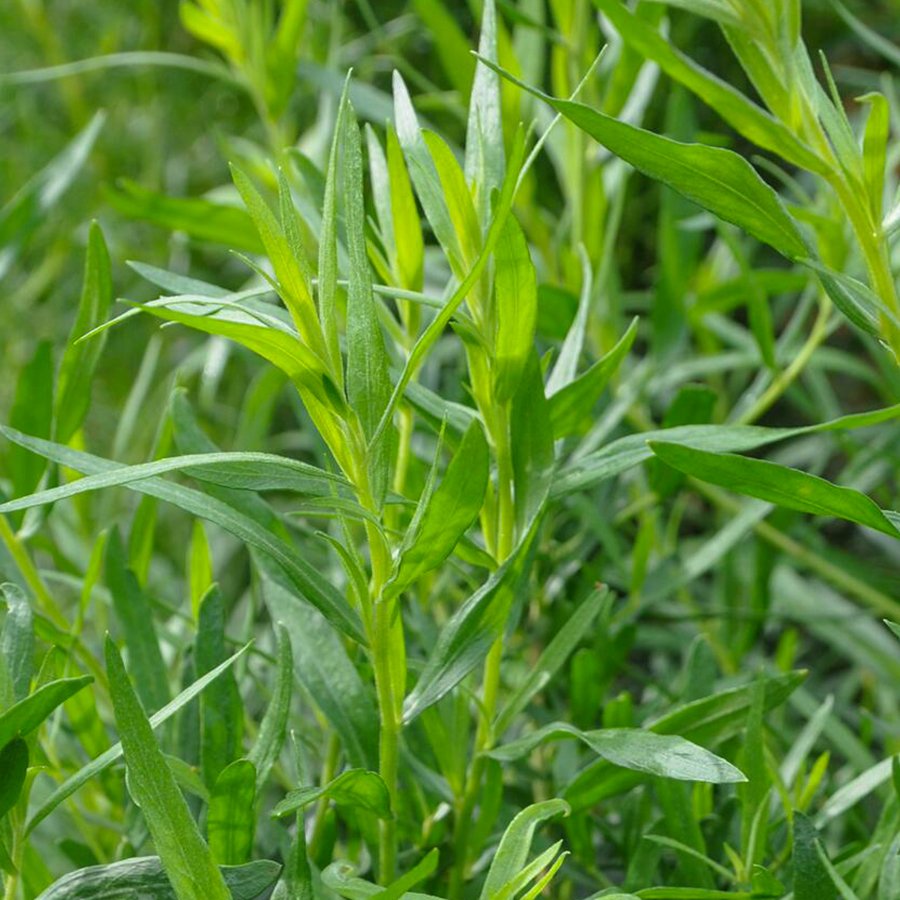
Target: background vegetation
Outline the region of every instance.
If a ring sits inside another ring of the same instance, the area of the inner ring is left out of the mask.
[[[0,7],[0,423],[0,494],[0,526],[3,597],[0,679],[0,866],[6,898],[147,897],[407,897],[900,898],[900,805],[898,677],[900,455],[897,274],[900,9],[896,3],[570,0],[355,2],[228,0],[121,4],[13,0]],[[78,341],[129,308],[144,312]]]

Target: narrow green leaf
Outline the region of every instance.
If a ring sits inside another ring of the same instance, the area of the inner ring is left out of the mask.
[[[186,569],[192,615],[196,619],[199,614],[200,604],[204,596],[214,581],[211,553],[202,520],[195,520],[192,527],[190,544],[188,549]]]
[[[869,104],[870,108],[863,139],[863,173],[873,217],[877,223],[881,220],[883,213],[887,148],[890,135],[890,110],[887,100],[883,94],[874,91],[857,99]]]
[[[345,109],[343,141],[344,156],[343,183],[349,264],[346,337],[347,349],[347,397],[359,417],[365,435],[371,442],[369,449],[369,469],[370,489],[376,502],[382,502],[388,487],[392,465],[391,458],[394,444],[392,428],[388,427],[374,440],[375,432],[390,400],[392,388],[389,376],[389,363],[378,318],[366,247],[362,157],[360,131],[351,105]]]
[[[357,877],[355,867],[350,863],[339,861],[328,866],[322,873],[322,882],[325,887],[339,896],[348,900],[369,900],[381,894],[384,889],[364,879]],[[443,900],[432,895],[411,891],[407,891],[403,896],[403,900]]]
[[[510,438],[515,498],[515,521],[518,535],[524,535],[530,524],[539,516],[545,505],[555,473],[554,446],[549,407],[545,394],[542,372],[536,350],[532,349],[512,399],[510,413]]]
[[[840,431],[866,427],[895,419],[900,415],[900,405],[865,413],[855,414],[812,425],[789,428],[769,428],[758,426],[691,425],[650,431],[619,438],[561,470],[553,485],[553,495],[560,496],[595,485],[651,458],[654,454],[649,445],[653,441],[677,443],[699,449],[720,452],[748,451],[792,437],[830,431]]]
[[[33,354],[22,370],[15,384],[15,395],[9,414],[9,422],[13,427],[43,438],[51,437],[53,414],[53,371],[52,348],[50,342],[42,341],[37,346]],[[33,491],[40,481],[46,467],[45,463],[20,447],[15,446],[8,448],[5,469],[14,489],[18,494]]]
[[[123,634],[128,654],[130,668],[134,674],[137,690],[143,706],[152,713],[161,708],[169,701],[168,676],[154,624],[152,607],[132,571],[128,568],[122,541],[117,528],[113,528],[106,543],[105,564],[105,581],[110,594],[115,615]]]
[[[205,482],[246,491],[285,491],[306,495],[332,497],[335,489],[349,487],[349,483],[343,477],[287,457],[258,452],[211,452],[172,457],[132,466],[124,465],[0,505],[0,512],[6,513],[52,503],[86,492],[117,486],[128,486],[134,482],[169,473],[181,472]],[[8,429],[1,432],[11,440],[28,437]]]
[[[715,111],[739,133],[762,148],[771,151],[791,163],[821,175],[828,174],[829,167],[784,124],[754,103],[739,91],[699,65],[676,49],[670,41],[627,7],[619,0],[594,0],[595,4],[613,24],[627,44],[644,57],[653,60],[667,75],[684,85]],[[695,0],[691,0],[691,6],[697,7]]]
[[[231,895],[203,840],[157,744],[150,724],[129,681],[119,653],[111,639],[106,640],[106,659],[111,698],[120,735],[129,779],[128,786],[134,800],[140,807],[163,866],[178,900],[230,900]]]
[[[180,231],[197,240],[256,254],[263,252],[264,248],[247,212],[239,207],[217,203],[201,197],[171,197],[151,190],[128,180],[124,179],[117,182],[117,187],[106,192],[110,205],[125,216],[154,224],[168,231]]]
[[[783,507],[820,516],[833,516],[870,527],[893,537],[900,538],[900,533],[874,502],[865,495],[855,490],[835,485],[819,477],[768,461],[749,458],[733,454],[718,454],[670,443],[652,441],[649,446],[656,456],[668,465],[687,474],[736,492],[774,503]]]
[[[492,365],[495,384],[495,393],[498,403],[510,399],[517,390],[532,351],[537,315],[537,279],[525,235],[512,213],[502,229],[494,251],[495,271],[495,328]]]
[[[499,894],[507,884],[525,867],[536,828],[543,822],[569,814],[569,805],[564,801],[557,798],[533,804],[517,814],[505,831],[495,854],[480,896],[481,900],[491,900]]]
[[[410,176],[423,209],[435,236],[451,260],[461,258],[456,233],[444,197],[440,179],[431,156],[424,140],[408,90],[399,72],[394,71],[393,78],[394,122],[399,142],[407,161]]]
[[[179,296],[137,305],[141,310],[163,320],[181,323],[204,333],[223,336],[247,348],[275,365],[285,373],[298,388],[308,390],[317,400],[330,407],[343,408],[341,396],[322,357],[300,337],[272,318],[261,320],[259,315],[228,304],[223,300]]]
[[[27,773],[29,758],[29,752],[27,742],[21,738],[15,738],[0,749],[0,821],[16,805],[23,789]]]
[[[274,214],[248,177],[237,167],[231,166],[232,178],[249,212],[270,260],[278,282],[281,295],[298,331],[307,345],[318,351],[322,345],[318,316],[308,283],[285,231],[285,222],[279,223]]]
[[[258,523],[226,503],[198,491],[155,478],[144,478],[129,485],[131,489],[172,503],[190,513],[213,522],[247,543],[268,554],[284,568],[303,598],[320,610],[333,625],[354,640],[364,642],[364,637],[358,617],[341,594],[287,544]],[[26,436],[0,425],[0,432],[9,439],[53,461],[89,475],[113,472],[126,468],[117,463],[46,441]],[[46,501],[36,494],[27,505],[39,505]]]
[[[423,496],[400,548],[393,575],[385,590],[390,594],[398,593],[445,560],[478,516],[482,505],[488,481],[490,460],[488,447],[481,424],[474,419],[465,432],[441,482],[435,490]]]
[[[452,270],[461,279],[478,256],[482,233],[469,185],[454,153],[440,136],[433,132],[423,132],[422,136],[438,175],[443,197],[456,239],[444,247]]]
[[[55,404],[55,439],[66,444],[80,426],[88,409],[93,373],[103,348],[103,340],[75,343],[79,338],[106,320],[112,301],[112,286],[109,256],[104,237],[99,225],[94,221],[90,227],[81,298],[76,318],[69,336],[56,381]]]
[[[804,240],[776,194],[744,159],[732,151],[700,144],[687,144],[667,138],[615,119],[578,102],[554,98],[517,80],[506,71],[498,69],[505,77],[542,99],[612,152],[645,174],[667,185],[724,220],[739,226],[753,236],[769,245],[790,259],[798,259],[809,255]]]
[[[719,783],[729,783],[745,781],[744,775],[730,763],[682,737],[639,729],[607,729],[585,732],[562,722],[546,726],[518,740],[501,746],[489,752],[489,756],[504,762],[527,756],[536,747],[551,741],[574,738],[582,742],[598,755],[620,767],[663,777],[679,780]]]
[[[158,856],[146,857],[135,857],[108,864],[79,869],[64,876],[40,894],[37,900],[130,900],[151,900],[180,900],[174,891]],[[256,900],[268,890],[278,877],[281,867],[278,863],[268,860],[258,860],[241,866],[223,866],[219,868],[232,900]]]
[[[392,222],[392,230],[396,249],[395,274],[401,287],[410,290],[421,290],[424,276],[424,245],[421,227],[410,178],[399,141],[393,128],[387,127],[386,159],[390,186],[390,207]]]
[[[372,895],[377,900],[400,900],[408,895],[409,889],[429,877],[437,867],[439,859],[439,850],[435,847],[415,866],[384,889]]]
[[[502,182],[505,168],[501,108],[500,81],[496,72],[483,63],[477,63],[469,104],[469,112],[466,135],[465,174],[466,180],[475,186],[480,221],[485,224],[489,219],[491,194]],[[485,0],[482,6],[482,18],[478,52],[479,56],[497,64],[497,18],[494,0]]]
[[[14,738],[27,736],[41,725],[59,705],[94,681],[91,675],[54,680],[44,684],[32,693],[16,703],[0,715],[0,747],[4,746]]]
[[[236,679],[232,670],[227,670],[201,697],[201,765],[205,783],[211,790],[223,769],[240,756],[243,730],[243,708]],[[227,658],[224,599],[219,589],[213,585],[201,603],[197,626],[194,657],[197,672],[202,675],[212,670]]]
[[[52,792],[33,814],[25,829],[27,835],[63,802],[87,782],[107,769],[122,757],[123,751],[121,743],[117,743],[77,771]],[[196,697],[234,664],[249,648],[249,643],[218,667],[195,681],[168,704],[149,719],[150,725],[153,730],[168,720]]]
[[[362,809],[372,813],[382,819],[392,818],[390,799],[385,783],[377,773],[361,769],[350,769],[339,775],[323,787],[305,787],[290,792],[273,810],[272,816],[278,818],[292,814],[323,798],[331,799],[336,805]]]
[[[212,788],[207,817],[207,832],[210,852],[214,860],[220,865],[238,866],[248,862],[252,851],[256,822],[256,791],[257,771],[249,759],[239,759],[230,764],[218,775]]]
[[[533,546],[539,523],[539,516],[532,523],[511,555],[489,579],[458,609],[441,630],[423,671],[414,689],[405,702],[403,720],[408,723],[450,691],[482,660],[495,640],[503,633],[511,607],[520,586],[530,567]]]
[[[636,338],[638,320],[635,316],[624,334],[609,351],[582,374],[563,386],[548,398],[554,437],[558,439],[576,432],[584,421],[589,419],[594,405],[623,362]]]
[[[261,790],[267,779],[272,767],[278,758],[284,743],[290,711],[293,683],[293,657],[289,632],[281,622],[276,624],[278,666],[275,685],[255,743],[247,758],[256,768],[256,790]]]
[[[319,247],[317,292],[318,310],[333,371],[343,377],[343,363],[341,358],[338,331],[337,289],[338,275],[338,257],[337,248],[338,226],[337,215],[339,188],[338,181],[339,155],[344,133],[343,121],[346,114],[347,94],[349,83],[349,77],[338,109],[334,134],[329,155],[325,184]]]
[[[753,697],[753,684],[731,689],[679,706],[657,719],[644,723],[646,729],[658,734],[669,735],[677,734],[695,744],[711,746],[740,733],[744,726]],[[617,795],[641,783],[646,778],[637,772],[615,767],[605,760],[599,760],[583,770],[567,785],[564,795],[575,811],[583,810],[609,797]],[[771,710],[783,703],[805,678],[805,672],[795,672],[765,680],[765,710]]]
[[[30,603],[21,588],[14,584],[7,583],[0,586],[7,608],[0,639],[0,664],[5,664],[12,686],[13,701],[19,702],[27,696],[33,674],[35,645],[34,618]]]
[[[793,815],[793,859],[794,881],[793,886],[794,900],[835,900],[837,895],[834,884],[819,855],[820,838],[817,831],[808,818],[796,810]]]
[[[835,271],[816,261],[802,258],[801,263],[815,271],[828,296],[849,321],[861,330],[876,336],[881,335],[881,325],[883,316],[896,325],[899,321],[885,306],[877,295],[865,283],[843,273]]]

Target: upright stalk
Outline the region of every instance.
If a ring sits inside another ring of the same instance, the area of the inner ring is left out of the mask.
[[[454,848],[456,857],[450,880],[449,900],[460,900],[465,881],[472,821],[480,791],[486,763],[485,753],[493,744],[493,721],[496,716],[504,642],[501,634],[490,648],[484,665],[481,714],[475,737],[472,762],[462,797],[457,805],[454,829]],[[513,474],[509,433],[509,408],[507,403],[498,410],[498,426],[494,435],[497,458],[497,502],[498,506],[495,555],[501,565],[513,552],[515,533],[515,506],[513,492]]]

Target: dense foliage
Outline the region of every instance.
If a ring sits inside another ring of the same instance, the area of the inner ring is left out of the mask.
[[[782,0],[389,0],[192,0],[111,4],[13,0],[0,9],[0,266],[4,375],[0,389],[0,856],[4,900],[444,898],[899,900],[900,888],[900,488],[900,143],[900,5]]]

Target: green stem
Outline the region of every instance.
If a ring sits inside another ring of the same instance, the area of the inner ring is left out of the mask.
[[[401,727],[400,714],[396,701],[397,694],[391,657],[392,631],[391,619],[395,601],[382,601],[377,603],[375,610],[375,631],[373,643],[376,688],[380,717],[379,754],[379,773],[387,788],[391,801],[392,818],[380,820],[379,845],[379,874],[382,884],[389,884],[395,878],[397,850],[396,817],[397,813],[399,740]]]
[[[738,419],[736,424],[743,425],[752,423],[762,415],[777,401],[803,370],[815,351],[826,337],[828,320],[831,310],[831,303],[824,291],[820,296],[820,303],[817,316],[809,335],[800,350],[787,367],[776,376],[766,390],[747,411]]]
[[[494,739],[493,722],[496,716],[504,644],[502,635],[495,640],[488,653],[484,666],[481,713],[474,743],[474,756],[462,797],[457,805],[454,828],[454,850],[456,857],[450,880],[450,900],[460,900],[466,876],[470,834],[475,808],[480,792],[486,764],[484,753],[492,747]],[[496,557],[501,565],[512,553],[515,537],[515,506],[513,492],[513,473],[509,435],[509,407],[505,406],[497,411],[497,425],[494,437],[497,457],[497,501],[498,505],[496,543]]]
[[[373,614],[369,637],[380,721],[379,744],[379,773],[387,788],[391,803],[392,818],[379,821],[379,878],[384,885],[389,883],[395,878],[397,851],[396,819],[398,804],[398,773],[399,743],[402,721],[402,704],[405,687],[405,661],[402,620],[394,616],[397,600],[383,598],[383,590],[390,573],[391,555],[383,534],[373,523],[367,521],[366,530],[371,559],[370,609]],[[377,514],[378,509],[368,488],[368,480],[364,468],[357,483],[362,485],[360,499],[363,506]]]

